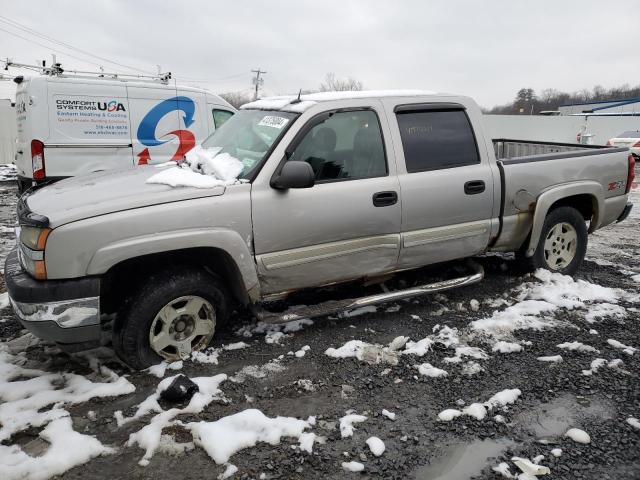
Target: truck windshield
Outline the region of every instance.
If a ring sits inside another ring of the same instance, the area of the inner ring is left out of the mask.
[[[241,110],[230,118],[218,129],[202,143],[202,148],[221,148],[220,153],[227,153],[241,161],[244,165],[244,169],[239,178],[250,178],[255,171],[259,167],[269,150],[279,139],[298,115],[290,112],[255,110]]]

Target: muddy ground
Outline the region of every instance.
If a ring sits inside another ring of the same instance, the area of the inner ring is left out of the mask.
[[[603,368],[591,377],[580,374],[596,356],[592,353],[558,351],[556,344],[580,340],[601,350],[600,356],[610,359],[623,355],[605,342],[609,338],[640,348],[640,315],[635,304],[621,301],[627,312],[625,319],[608,319],[592,327],[577,311],[563,311],[555,316],[574,326],[540,331],[516,331],[516,339],[530,341],[523,353],[501,355],[491,353],[490,345],[474,339],[468,344],[482,347],[492,355],[482,363],[484,371],[468,377],[454,368],[443,380],[418,376],[414,365],[427,361],[437,366],[452,352],[438,347],[421,359],[403,356],[397,366],[373,365],[352,358],[336,359],[323,354],[328,347],[338,347],[353,339],[387,345],[398,334],[415,340],[427,337],[438,323],[464,330],[472,320],[489,317],[497,309],[484,302],[510,295],[525,279],[515,273],[511,259],[497,256],[476,259],[485,267],[487,279],[476,285],[447,292],[445,297],[431,296],[381,307],[375,312],[352,317],[316,319],[313,324],[290,334],[279,343],[266,344],[264,334],[241,335],[256,324],[248,315],[239,314],[216,334],[213,347],[241,341],[249,344],[248,348],[221,352],[218,366],[186,362],[181,372],[189,376],[232,375],[248,365],[262,365],[284,354],[280,364],[286,368],[262,378],[247,377],[242,383],[224,382],[221,386],[227,400],[211,403],[201,415],[180,417],[184,421],[213,420],[253,407],[269,416],[317,417],[315,432],[326,437],[326,443],[314,445],[313,455],[291,448],[298,442],[285,439],[278,445],[259,444],[233,455],[231,463],[239,467],[233,478],[418,478],[418,479],[487,479],[503,478],[490,469],[513,456],[531,458],[546,455],[542,463],[551,469],[550,479],[640,479],[640,432],[625,421],[629,417],[640,418],[640,352],[624,356],[624,369]],[[96,400],[69,407],[76,430],[94,435],[105,444],[119,448],[115,454],[94,459],[87,464],[69,470],[60,479],[215,479],[223,470],[200,447],[175,456],[157,452],[147,467],[137,465],[143,453],[138,447],[125,447],[129,434],[140,429],[146,421],[130,423],[118,429],[113,414],[118,409],[131,416],[135,406],[153,392],[159,380],[145,372],[130,372],[114,360],[107,364],[120,374],[127,374],[137,391],[127,396]],[[592,236],[588,259],[578,277],[599,285],[620,288],[633,293],[640,292],[640,284],[630,278],[640,273],[640,205],[626,223],[613,226]],[[505,388],[520,388],[523,395],[505,411],[494,412],[482,421],[463,416],[449,423],[437,420],[440,410],[483,401]],[[84,361],[41,344],[30,346],[26,355],[44,370],[86,372]],[[11,243],[15,191],[8,185],[0,186],[0,257],[2,262]],[[348,409],[369,416],[367,421],[356,425],[354,437],[343,439],[335,425]],[[10,309],[0,311],[0,335],[5,342],[23,334]],[[562,436],[569,427],[578,427],[590,433],[591,443],[585,446]],[[374,458],[364,441],[374,434],[386,442],[386,453]],[[353,459],[366,465],[363,473],[345,473],[339,464]],[[177,426],[170,432],[178,441],[191,441],[190,433]],[[24,446],[38,433],[25,431],[11,441]],[[537,357],[562,353],[562,364],[538,362]],[[310,348],[302,359],[288,354],[308,345]],[[380,414],[383,408],[397,413],[393,422]],[[549,454],[551,448],[560,447],[564,453],[558,459]],[[312,380],[312,391],[304,388],[297,381]],[[497,422],[492,419],[493,413],[503,414],[506,423]],[[478,312],[469,307],[473,298],[481,303]],[[96,411],[97,418],[89,420],[87,412]],[[596,327],[598,336],[587,332]]]

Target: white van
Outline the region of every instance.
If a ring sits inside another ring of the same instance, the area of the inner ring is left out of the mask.
[[[182,158],[185,153],[208,136],[234,113],[235,109],[220,97],[202,89],[172,85],[167,82],[78,77],[57,75],[43,75],[34,77],[17,77],[16,109],[17,123],[17,151],[15,157],[20,192],[34,184],[98,171],[128,168],[133,165],[161,163]]]

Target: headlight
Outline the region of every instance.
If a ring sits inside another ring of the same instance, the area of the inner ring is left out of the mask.
[[[21,263],[24,269],[36,279],[43,280],[47,279],[44,257],[44,252],[47,239],[51,231],[49,228],[42,228],[30,226],[22,226],[20,230],[20,246],[19,250]]]
[[[41,251],[45,249],[46,241],[51,229],[28,226],[22,226],[20,233],[20,241],[27,247],[32,250]]]

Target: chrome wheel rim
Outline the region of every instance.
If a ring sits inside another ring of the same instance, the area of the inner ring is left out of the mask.
[[[189,295],[177,298],[166,304],[156,315],[151,325],[149,333],[149,343],[153,351],[162,357],[170,361],[184,359],[190,356],[192,352],[206,348],[214,334],[216,321],[215,310],[212,304],[203,297]]]
[[[544,247],[544,252],[545,260],[550,269],[555,270],[561,270],[565,268],[572,262],[575,257],[577,249],[577,233],[574,227],[568,223],[564,222],[555,225],[551,228],[546,237]]]

